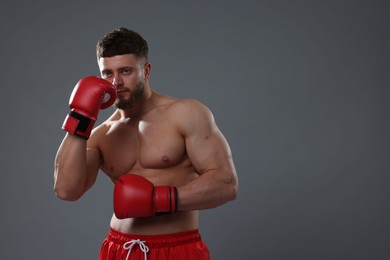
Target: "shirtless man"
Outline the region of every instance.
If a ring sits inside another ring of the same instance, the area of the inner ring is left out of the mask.
[[[99,259],[169,259],[209,259],[209,250],[201,239],[198,230],[198,210],[214,208],[236,198],[238,190],[238,181],[229,145],[218,128],[209,109],[199,102],[191,99],[177,99],[159,94],[152,89],[149,82],[152,67],[148,60],[148,44],[137,32],[123,28],[118,28],[105,35],[97,44],[97,58],[101,78],[91,76],[81,79],[73,90],[70,100],[71,111],[64,121],[63,128],[67,132],[58,150],[55,160],[54,191],[60,199],[72,201],[77,200],[95,183],[99,169],[103,171],[114,183],[114,213],[111,220],[109,233],[101,248]],[[109,118],[92,130],[99,111],[114,104],[117,109]]]

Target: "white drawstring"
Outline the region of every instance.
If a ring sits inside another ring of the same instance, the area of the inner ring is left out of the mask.
[[[147,254],[149,250],[149,249],[145,244],[146,241],[142,241],[139,239],[135,240],[135,239],[132,240],[127,242],[123,244],[123,248],[128,251],[126,258],[126,260],[128,260],[128,258],[134,245],[137,244],[139,245],[142,252],[144,252],[144,259],[147,260]]]

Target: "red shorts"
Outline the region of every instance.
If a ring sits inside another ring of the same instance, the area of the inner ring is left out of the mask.
[[[100,248],[99,260],[118,260],[133,259],[139,260],[143,259],[154,260],[182,259],[191,260],[209,260],[210,258],[209,251],[206,245],[202,240],[198,230],[170,234],[156,235],[137,235],[122,233],[118,231],[111,229],[107,237],[103,242],[101,249]]]

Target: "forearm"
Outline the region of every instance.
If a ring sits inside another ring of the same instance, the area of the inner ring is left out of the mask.
[[[66,200],[76,200],[85,192],[87,180],[86,144],[86,140],[72,135],[67,134],[64,139],[59,148],[55,159],[54,182],[54,191],[59,198]]]
[[[235,173],[227,174],[221,174],[211,171],[204,173],[196,179],[185,185],[178,188],[178,211],[183,211],[207,209],[217,207],[236,198],[238,190],[238,182]]]

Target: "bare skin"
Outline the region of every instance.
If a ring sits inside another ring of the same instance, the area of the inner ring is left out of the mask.
[[[156,185],[176,186],[178,190],[178,212],[164,216],[118,220],[113,213],[110,226],[115,229],[124,233],[143,234],[165,234],[198,229],[198,210],[216,207],[236,198],[238,187],[237,177],[230,149],[224,137],[217,127],[210,110],[198,101],[187,99],[176,99],[161,95],[153,91],[149,84],[151,65],[129,53],[108,58],[101,58],[98,62],[102,77],[110,81],[117,89],[117,105],[129,101],[141,82],[144,90],[133,105],[123,108],[119,108],[104,122],[95,128],[88,142],[78,137],[67,134],[60,146],[55,160],[54,189],[58,197],[65,200],[77,200],[95,183],[99,168],[115,183],[119,176],[130,173],[141,175]]]

